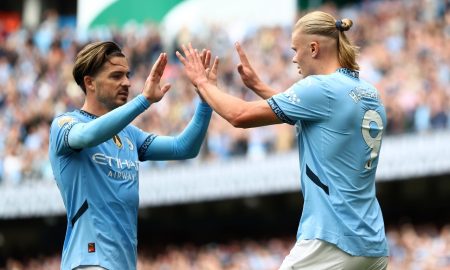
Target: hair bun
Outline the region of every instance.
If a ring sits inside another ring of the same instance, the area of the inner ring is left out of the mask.
[[[345,18],[341,20],[336,20],[335,24],[337,29],[342,32],[342,31],[346,31],[350,29],[353,24],[352,20],[348,19],[349,18]]]

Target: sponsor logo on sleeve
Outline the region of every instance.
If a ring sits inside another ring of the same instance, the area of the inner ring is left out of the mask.
[[[61,127],[68,123],[76,121],[73,117],[68,116],[64,116],[64,117],[59,118],[57,124],[58,122],[58,126]]]

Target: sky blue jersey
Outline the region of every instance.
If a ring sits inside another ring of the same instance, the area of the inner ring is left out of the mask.
[[[145,132],[130,124],[133,119],[149,107],[148,101],[141,95],[126,104],[100,117],[78,110],[64,114],[55,118],[51,125],[49,154],[53,172],[67,211],[67,227],[62,256],[61,268],[65,270],[74,268],[81,265],[98,265],[110,270],[123,269],[136,269],[137,257],[137,223],[139,196],[139,162],[146,160],[184,159],[194,157],[198,152],[206,133],[212,110],[206,103],[200,103],[192,120],[178,137],[158,136]]]
[[[381,209],[376,198],[375,177],[383,133],[387,123],[385,110],[377,90],[370,84],[359,78],[359,72],[341,68],[334,73],[327,75],[311,75],[293,85],[287,90],[267,100],[272,109],[282,121],[296,126],[300,159],[301,187],[304,198],[304,205],[297,235],[297,239],[320,239],[336,245],[343,251],[356,256],[387,256],[388,252],[383,219]]]

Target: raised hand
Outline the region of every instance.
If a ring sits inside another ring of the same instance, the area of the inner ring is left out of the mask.
[[[236,42],[235,47],[238,53],[241,63],[237,64],[237,69],[240,75],[242,80],[245,85],[256,93],[256,94],[264,99],[266,99],[272,96],[277,93],[277,91],[264,83],[260,79],[251,65],[244,51],[238,42]]]
[[[211,51],[209,50],[203,49],[202,52],[201,56],[202,62],[206,72],[209,82],[217,86],[217,76],[219,61],[218,57],[216,56],[213,63],[212,67],[210,67],[211,57]]]
[[[146,97],[149,102],[154,103],[160,101],[165,94],[167,93],[170,88],[170,84],[165,84],[162,88],[160,85],[161,78],[167,63],[167,54],[162,52],[153,66],[146,80],[142,94]]]
[[[176,54],[178,58],[183,65],[187,76],[196,87],[201,83],[209,82],[208,75],[204,65],[207,60],[206,54],[203,61],[198,51],[193,49],[192,45],[189,43],[188,48],[184,45],[181,46],[184,56],[179,52],[177,50]],[[217,66],[216,69],[217,71]]]
[[[241,64],[240,62],[237,66],[237,69],[239,73],[244,84],[249,88],[253,90],[255,90],[256,87],[261,81],[251,65],[244,51],[241,46],[238,42],[235,42],[235,47],[240,59]]]

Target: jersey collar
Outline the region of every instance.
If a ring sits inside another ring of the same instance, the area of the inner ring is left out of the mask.
[[[94,119],[98,118],[99,117],[95,115],[90,113],[83,110],[78,110],[79,113],[89,118]]]
[[[359,71],[355,70],[353,70],[346,68],[338,68],[337,71],[338,72],[346,75],[355,79],[358,79],[359,77]]]

